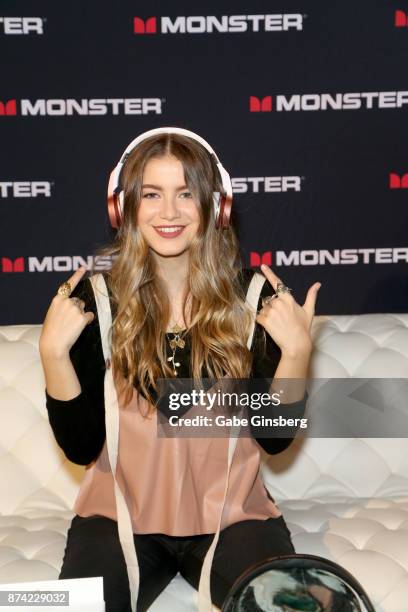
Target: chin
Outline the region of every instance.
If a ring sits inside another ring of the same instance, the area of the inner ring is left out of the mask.
[[[179,245],[175,245],[177,244],[167,246],[159,245],[156,243],[150,243],[149,245],[152,250],[158,255],[162,257],[170,256],[174,257],[182,254],[189,249],[190,244]]]

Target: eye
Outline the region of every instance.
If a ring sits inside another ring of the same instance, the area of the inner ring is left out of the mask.
[[[155,192],[148,192],[142,195],[143,198],[152,199],[150,196],[156,196],[160,195]],[[189,198],[191,198],[193,197],[191,193],[192,192],[187,191],[182,193],[179,195],[186,196]]]

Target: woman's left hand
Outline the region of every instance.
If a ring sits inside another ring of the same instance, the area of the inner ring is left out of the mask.
[[[309,289],[304,303],[301,307],[289,292],[279,293],[277,297],[265,304],[256,317],[256,321],[261,324],[280,348],[283,354],[294,357],[311,352],[313,345],[310,330],[314,316],[317,294],[321,284],[317,281]],[[283,281],[264,263],[260,268],[273,287],[276,293],[278,283]]]

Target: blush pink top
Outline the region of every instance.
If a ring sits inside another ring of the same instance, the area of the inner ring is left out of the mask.
[[[222,501],[227,471],[228,427],[224,437],[159,437],[157,410],[147,418],[149,403],[135,388],[131,402],[125,407],[119,398],[120,418],[120,433],[116,476],[129,508],[134,533],[161,533],[178,536],[215,533],[220,505]],[[242,520],[278,517],[282,514],[276,505],[268,496],[260,474],[260,447],[253,438],[239,436],[231,467],[227,496],[224,507],[221,529]],[[117,520],[113,480],[108,458],[106,439],[103,448],[97,459],[87,467],[74,507],[75,513],[84,517],[98,514]]]

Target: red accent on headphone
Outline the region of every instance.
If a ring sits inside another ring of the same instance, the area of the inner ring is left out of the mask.
[[[226,229],[229,227],[231,214],[232,204],[232,199],[228,196],[221,195],[219,211],[215,223],[216,229]]]
[[[118,229],[122,222],[122,218],[120,208],[120,204],[118,195],[113,190],[113,179],[114,171],[112,171],[110,175],[108,187],[107,199],[108,205],[108,214],[111,226],[114,228]]]

